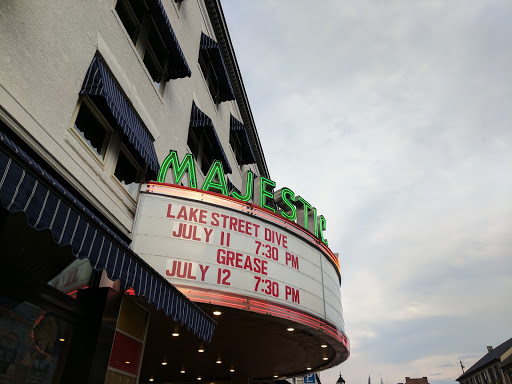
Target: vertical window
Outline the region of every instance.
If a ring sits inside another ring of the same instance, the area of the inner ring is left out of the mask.
[[[107,125],[100,120],[102,120],[97,110],[91,103],[84,101],[81,106],[73,126],[74,130],[91,151],[100,158],[102,163],[104,161],[111,132]]]
[[[220,102],[220,91],[219,80],[214,68],[212,61],[209,56],[208,52],[205,50],[200,50],[199,57],[199,61],[200,67],[204,77],[209,89],[209,91],[216,105]]]
[[[139,188],[141,179],[142,169],[137,163],[124,146],[121,146],[115,168],[114,175],[117,180],[125,189],[132,198],[136,200],[139,192]]]
[[[165,84],[165,76],[167,72],[168,54],[164,41],[154,21],[144,0],[118,0],[115,9],[134,45],[138,53],[141,57],[156,87],[162,91]]]
[[[191,152],[196,160],[198,166],[201,170],[204,175],[206,175],[215,159],[215,153],[212,144],[208,138],[202,130],[199,134],[194,129],[190,129],[188,139],[188,145]]]
[[[230,138],[230,144],[233,151],[236,159],[239,165],[242,165],[243,163],[242,145],[237,135],[231,133]]]

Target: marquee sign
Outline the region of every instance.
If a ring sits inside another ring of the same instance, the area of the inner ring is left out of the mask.
[[[142,186],[134,230],[133,249],[163,276],[178,286],[194,287],[219,292],[226,292],[244,297],[262,299],[307,313],[333,324],[340,330],[344,328],[341,307],[339,261],[325,244],[304,228],[276,213],[270,213],[260,207],[223,194],[163,183],[149,183]]]

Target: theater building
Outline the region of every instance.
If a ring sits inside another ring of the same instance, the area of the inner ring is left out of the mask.
[[[338,258],[328,246],[328,219],[315,210],[313,201],[271,180],[219,0],[113,0],[56,2],[19,0],[0,3],[0,383],[156,383],[273,381],[313,373],[340,364],[349,357],[349,343],[344,331],[340,292],[341,277]]]

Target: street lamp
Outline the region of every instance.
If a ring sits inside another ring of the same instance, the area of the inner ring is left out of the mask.
[[[340,373],[339,377],[336,383],[337,384],[345,384],[345,380],[342,378],[341,373]]]

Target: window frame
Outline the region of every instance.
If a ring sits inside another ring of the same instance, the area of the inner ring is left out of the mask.
[[[114,130],[98,108],[88,96],[81,96],[74,111],[71,124],[69,129],[73,135],[80,143],[98,163],[105,171],[110,155],[110,149],[114,135]],[[93,115],[97,121],[106,131],[106,137],[102,149],[104,153],[103,157],[97,154],[94,148],[92,147],[75,127],[78,116],[84,104]]]

